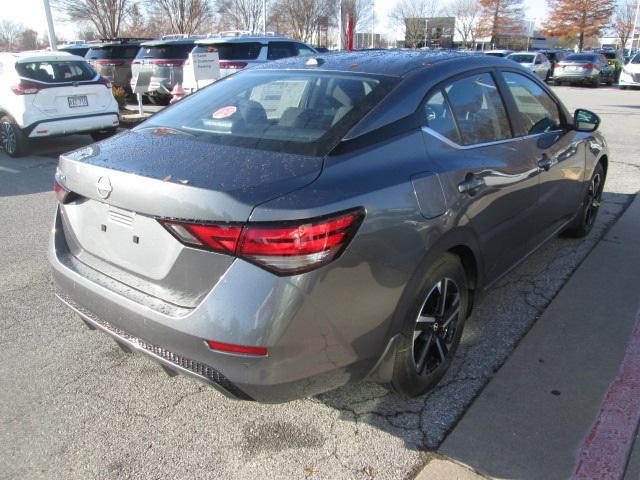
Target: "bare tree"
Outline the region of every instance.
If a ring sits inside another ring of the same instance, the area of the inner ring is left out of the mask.
[[[335,2],[328,0],[278,0],[271,10],[270,20],[270,24],[285,25],[288,33],[294,38],[311,43],[319,28],[319,20],[323,17],[331,17],[335,15],[336,11],[336,7]]]
[[[622,49],[626,48],[627,43],[631,36],[633,31],[635,19],[635,11],[637,3],[635,1],[623,0],[616,6],[615,15],[613,26],[616,36],[619,39]]]
[[[74,22],[85,22],[90,23],[101,38],[113,38],[118,37],[133,4],[133,0],[56,0],[53,2],[54,8],[66,15],[67,21]]]
[[[447,7],[446,11],[448,15],[455,17],[455,26],[456,30],[462,39],[463,46],[467,48],[469,44],[475,45],[475,41],[478,33],[478,25],[481,12],[481,8],[476,0],[453,0]]]
[[[399,30],[403,30],[405,35],[405,46],[411,48],[416,48],[425,41],[426,35],[426,20],[428,13],[429,6],[425,0],[400,0],[389,13],[389,19]]]
[[[213,17],[214,11],[210,0],[146,0],[149,8],[153,15],[164,20],[170,30],[170,33],[187,34],[192,34],[203,30],[212,31]]]
[[[262,31],[263,13],[262,9],[263,5],[263,0],[220,0],[218,3],[218,11],[222,17],[224,25],[233,29],[246,30],[254,33]]]
[[[15,46],[19,39],[21,34],[25,29],[24,25],[14,22],[10,20],[0,20],[0,46],[8,47],[9,46]]]

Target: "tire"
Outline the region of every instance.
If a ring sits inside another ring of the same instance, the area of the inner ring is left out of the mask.
[[[563,233],[563,235],[575,238],[582,238],[588,235],[592,229],[597,217],[598,212],[602,201],[602,195],[604,184],[606,179],[604,169],[601,163],[598,163],[589,182],[585,196],[573,221]]]
[[[0,117],[0,146],[10,157],[20,157],[26,155],[28,152],[29,143],[28,139],[22,130],[15,121],[14,119],[7,115]]]
[[[621,85],[620,85],[617,87],[621,90],[627,90],[627,86]]]
[[[116,133],[116,129],[105,129],[107,130],[102,130],[98,131],[90,132],[90,135],[95,143],[106,139],[112,136]]]
[[[599,88],[601,83],[601,81],[599,77],[597,77],[594,81],[593,79],[592,86],[594,88]]]
[[[151,104],[157,106],[165,106],[169,105],[171,98],[172,97],[166,96],[150,96],[152,95],[148,96],[148,97]]]
[[[558,80],[554,80],[553,83],[556,86],[562,86],[562,81]]]
[[[413,306],[405,320],[399,345],[395,355],[393,374],[390,387],[400,394],[410,397],[422,395],[432,389],[442,377],[450,365],[458,347],[469,308],[470,296],[465,270],[457,256],[447,253],[439,257],[428,270]],[[445,300],[442,304],[443,292]]]

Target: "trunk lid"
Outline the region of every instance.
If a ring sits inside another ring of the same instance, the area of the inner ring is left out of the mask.
[[[51,87],[39,90],[35,96],[33,101],[33,105],[46,115],[55,117],[62,116],[88,115],[105,111],[110,103],[111,91],[101,84],[84,84],[68,85],[57,87]]]
[[[263,151],[257,151],[202,142],[188,136],[158,134],[155,128],[129,132],[100,143],[61,156],[57,176],[66,188],[78,195],[77,199],[61,206],[64,233],[71,254],[82,263],[119,283],[171,304],[189,308],[195,307],[216,283],[233,261],[233,257],[188,247],[180,243],[157,221],[157,217],[210,222],[245,222],[256,205],[301,187],[313,181],[322,169],[322,158]]]

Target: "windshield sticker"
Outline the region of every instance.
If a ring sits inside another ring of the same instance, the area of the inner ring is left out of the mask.
[[[238,107],[234,106],[226,106],[219,109],[212,114],[212,118],[215,119],[220,119],[227,118],[231,116],[236,113]]]

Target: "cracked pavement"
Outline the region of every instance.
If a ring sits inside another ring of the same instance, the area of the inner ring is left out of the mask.
[[[54,205],[51,187],[56,154],[88,140],[82,137],[55,140],[49,149],[42,143],[35,157],[13,161],[0,152],[0,165],[21,171],[17,174],[0,172],[0,214],[5,227],[0,233],[0,447],[0,479],[224,478],[383,479],[409,478],[420,468],[525,334],[594,245],[621,214],[640,187],[640,156],[636,137],[640,126],[640,92],[615,90],[565,87],[555,88],[570,109],[582,106],[600,114],[612,155],[603,204],[594,232],[585,240],[553,239],[478,300],[452,368],[435,390],[421,398],[405,400],[370,382],[350,385],[319,396],[282,405],[264,405],[232,401],[213,390],[184,377],[168,378],[159,366],[138,355],[127,355],[103,334],[89,331],[73,314],[54,300],[45,251]]]

